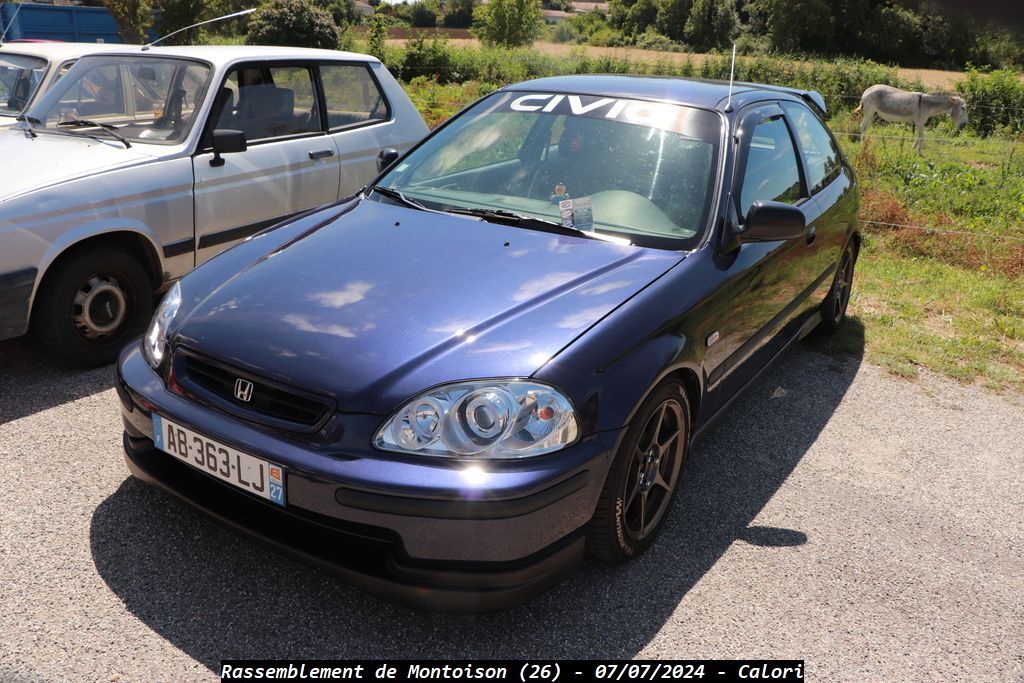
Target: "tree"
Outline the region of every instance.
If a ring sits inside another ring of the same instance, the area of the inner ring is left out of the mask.
[[[690,15],[693,0],[660,0],[655,25],[658,32],[674,40],[680,41],[684,39],[686,23]]]
[[[472,23],[474,9],[478,0],[448,0],[445,4],[445,12],[443,20],[443,26],[450,28],[468,28]]]
[[[330,13],[338,27],[343,27],[350,25],[359,23],[362,14],[356,8],[354,0],[313,0],[313,5]]]
[[[738,18],[733,0],[694,0],[691,11],[684,30],[686,42],[699,52],[728,47],[735,36],[737,30]]]
[[[156,19],[153,27],[155,33],[159,36],[164,36],[173,32],[201,21],[208,5],[201,0],[154,0],[153,6],[156,11]],[[192,44],[197,36],[198,28],[191,31],[184,31],[160,43],[167,45],[183,45]]]
[[[420,0],[411,5],[409,19],[412,27],[421,28],[432,28],[437,26],[438,9],[429,0]]]
[[[337,49],[340,36],[338,27],[329,13],[313,6],[304,0],[273,0],[253,14],[248,26],[246,37],[246,44],[267,45],[280,45],[329,49]]]
[[[835,33],[835,16],[828,0],[765,0],[763,8],[767,17],[768,34],[773,48],[781,52],[805,51],[826,54],[832,51],[833,41]]]
[[[367,52],[384,62],[386,54],[386,42],[388,35],[387,27],[388,22],[385,16],[381,14],[375,14],[370,20],[367,35]]]
[[[539,3],[535,0],[491,0],[490,4],[477,6],[474,12],[473,32],[486,45],[512,48],[532,44],[541,31],[542,25],[542,17]]]
[[[120,36],[127,43],[142,44],[147,29],[153,22],[153,9],[149,0],[103,0],[104,5],[117,23]]]

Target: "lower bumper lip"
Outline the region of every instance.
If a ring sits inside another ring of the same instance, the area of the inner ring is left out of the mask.
[[[136,439],[124,434],[125,460],[132,475],[179,498],[231,529],[275,551],[331,573],[375,596],[414,608],[448,612],[472,613],[496,611],[516,606],[553,587],[576,569],[584,554],[584,537],[582,528],[536,554],[514,562],[494,563],[445,563],[414,561],[395,552],[398,545],[388,530],[339,521],[293,508],[282,511],[241,493],[227,490],[223,485],[152,448],[149,439]]]

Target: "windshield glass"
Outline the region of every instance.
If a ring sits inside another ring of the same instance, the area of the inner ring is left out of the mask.
[[[488,97],[449,124],[384,177],[378,185],[398,191],[407,198],[435,210],[497,209],[624,238],[637,245],[686,250],[699,242],[710,210],[721,135],[721,119],[713,112],[674,105],[596,96],[509,92]]]
[[[44,59],[25,55],[9,53],[0,53],[0,115],[13,116],[17,115],[28,105],[39,86],[45,74],[48,62]]]
[[[99,136],[101,130],[98,124],[112,129],[125,139],[137,142],[168,144],[178,142],[186,136],[192,125],[206,89],[210,73],[209,67],[200,63],[176,58],[121,55],[117,56],[91,56],[80,59],[28,112],[37,130],[59,132],[63,134]]]

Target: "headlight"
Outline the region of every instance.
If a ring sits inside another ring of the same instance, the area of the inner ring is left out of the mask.
[[[527,457],[552,452],[574,442],[578,434],[578,425],[570,401],[553,387],[533,382],[509,380],[493,380],[454,383],[424,393],[405,404],[382,426],[375,439],[375,446],[383,450],[437,456],[498,459]]]
[[[157,369],[163,361],[167,351],[167,340],[166,336],[168,325],[176,314],[181,302],[181,293],[180,284],[176,282],[163,298],[143,339],[142,347],[144,356],[152,368]]]

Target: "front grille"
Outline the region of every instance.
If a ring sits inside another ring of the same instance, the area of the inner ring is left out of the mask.
[[[231,368],[223,364],[203,358],[186,351],[178,351],[182,377],[175,378],[181,383],[194,385],[245,414],[256,414],[306,428],[313,428],[326,417],[331,408],[329,401]],[[243,401],[235,397],[235,386],[239,378],[252,383],[250,401]]]

